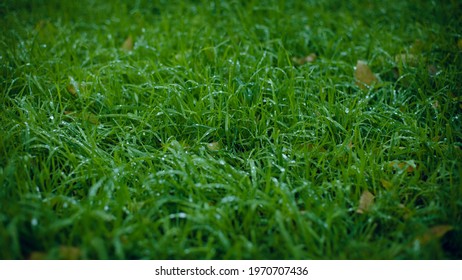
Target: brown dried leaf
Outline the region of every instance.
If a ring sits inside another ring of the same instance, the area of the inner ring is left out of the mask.
[[[457,44],[458,47],[461,51],[462,49],[462,39],[458,39]]]
[[[365,61],[359,60],[358,59],[355,69],[354,78],[355,76],[356,83],[360,88],[365,89],[366,89],[373,85],[373,84],[378,82],[378,79],[373,73]]]
[[[375,198],[373,194],[366,190],[366,191],[363,192],[360,198],[359,204],[358,208],[356,212],[362,214],[363,214],[369,211],[372,206],[374,202],[374,198]]]
[[[123,51],[129,51],[133,50],[134,43],[133,39],[131,35],[129,35],[123,43],[121,47]]]
[[[426,231],[422,236],[418,237],[418,241],[419,240],[421,244],[426,244],[433,240],[438,239],[444,236],[445,234],[453,229],[453,226],[449,225],[439,225],[431,228]]]

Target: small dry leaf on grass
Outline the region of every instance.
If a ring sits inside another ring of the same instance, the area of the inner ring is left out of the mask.
[[[58,259],[63,260],[79,260],[81,256],[81,251],[79,248],[71,246],[67,246],[61,245],[58,249],[57,254],[58,252]],[[31,260],[45,260],[49,258],[49,256],[44,252],[38,251],[34,251],[29,255],[28,259]]]
[[[69,260],[76,260],[80,259],[81,252],[79,248],[71,246],[60,246],[59,249],[59,255],[60,259]]]
[[[33,251],[33,253],[32,251],[28,257],[29,260],[46,260],[48,258],[46,253],[37,251]]]
[[[218,151],[222,148],[221,147],[220,143],[216,142],[212,142],[207,144],[207,148],[211,151]]]
[[[371,86],[379,81],[377,77],[374,74],[365,61],[359,60],[358,60],[356,65],[355,68],[354,76],[356,81],[356,83],[360,88],[365,89],[369,88]]]
[[[458,39],[457,44],[458,47],[461,51],[462,49],[462,38],[460,39]]]
[[[123,43],[121,47],[121,49],[125,51],[129,51],[133,50],[134,43],[133,39],[131,35],[129,35]]]
[[[94,115],[96,114],[90,113],[82,113],[82,119],[96,125],[100,123],[99,122],[98,116]]]
[[[80,93],[79,85],[78,82],[76,82],[74,78],[70,76],[69,79],[70,81],[66,88],[66,89],[69,93],[75,97]]]
[[[381,179],[380,181],[382,185],[385,189],[389,189],[393,186],[392,182],[389,181],[384,179]]]
[[[438,225],[428,229],[424,234],[417,238],[420,242],[422,244],[426,244],[433,240],[439,239],[440,238],[444,236],[445,234],[453,229],[453,226],[449,225]]]
[[[373,205],[375,196],[370,192],[366,190],[361,195],[358,208],[356,212],[362,214],[363,214],[369,211]]]
[[[315,53],[311,53],[307,56],[303,57],[292,57],[292,61],[295,65],[299,66],[304,64],[316,62],[314,61],[317,59],[317,55]]]
[[[419,61],[418,57],[416,55],[412,54],[399,54],[395,56],[395,62],[399,64],[413,66],[417,66]]]
[[[411,173],[415,171],[416,170],[418,166],[417,165],[413,160],[403,161],[396,161],[396,160],[388,163],[388,166],[396,170],[401,171],[406,171],[407,173]]]

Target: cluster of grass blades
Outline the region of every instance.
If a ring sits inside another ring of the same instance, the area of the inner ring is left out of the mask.
[[[453,259],[462,258],[462,194],[461,69],[462,39],[461,4],[452,0],[439,5],[430,1],[297,1],[90,1],[20,1],[0,3],[1,26],[0,135],[0,259]]]

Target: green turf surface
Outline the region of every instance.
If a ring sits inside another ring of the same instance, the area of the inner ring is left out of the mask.
[[[6,0],[0,4],[1,47],[0,52],[0,259],[429,259],[462,259],[462,129],[462,22],[460,1],[306,1],[298,0],[276,1],[46,1]],[[364,87],[354,79],[357,60],[365,61],[379,81]],[[302,60],[312,52],[311,62]]]

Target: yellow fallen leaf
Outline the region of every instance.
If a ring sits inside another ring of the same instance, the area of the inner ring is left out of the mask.
[[[66,89],[71,95],[76,96],[77,96],[77,90],[73,85],[69,84],[66,88]]]
[[[363,192],[360,198],[359,204],[358,208],[356,212],[362,214],[363,214],[369,211],[372,206],[374,202],[374,198],[375,198],[373,194],[366,190],[366,191]]]
[[[392,183],[390,181],[383,179],[380,180],[380,181],[382,185],[385,189],[390,189],[392,187]]]
[[[373,73],[365,61],[359,60],[358,60],[356,65],[355,68],[354,76],[356,81],[356,83],[360,88],[365,89],[369,88],[369,87],[378,82],[378,79]]]
[[[418,241],[419,240],[421,244],[426,244],[433,240],[438,239],[444,236],[445,234],[453,229],[453,226],[449,225],[439,225],[431,228],[426,231],[422,236],[418,237]]]
[[[134,44],[133,39],[131,35],[129,35],[123,43],[121,47],[123,49],[121,50],[127,51],[131,51],[133,48]]]

